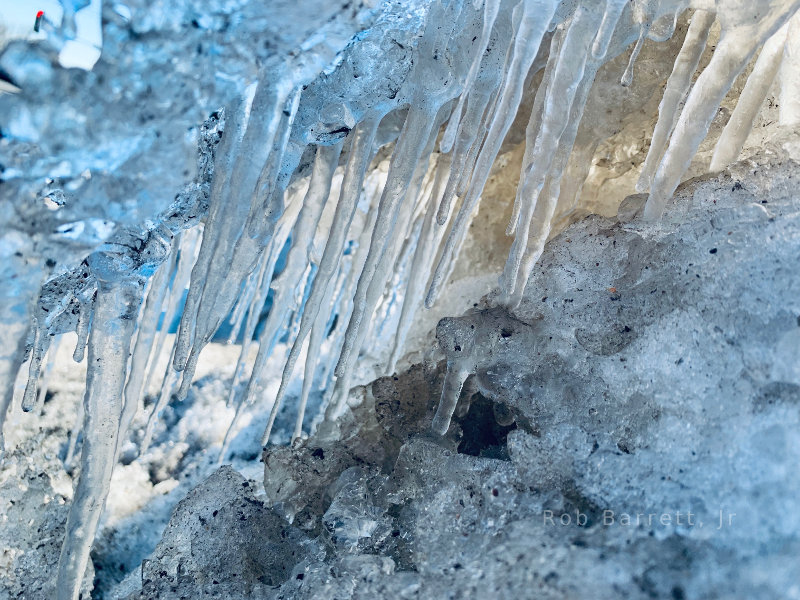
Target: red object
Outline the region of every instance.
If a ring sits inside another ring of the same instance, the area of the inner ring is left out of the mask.
[[[36,18],[34,26],[34,30],[35,32],[39,32],[41,23],[44,13],[44,11],[40,10],[36,13]]]
[[[36,15],[37,20],[38,19],[41,19],[43,16],[45,11],[39,10]]]

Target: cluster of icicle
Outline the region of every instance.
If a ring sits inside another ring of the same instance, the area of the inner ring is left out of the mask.
[[[263,438],[266,443],[305,344],[307,349],[294,438],[301,436],[306,403],[315,380],[327,390],[326,419],[335,419],[344,408],[359,353],[385,324],[391,311],[400,313],[392,349],[387,371],[393,372],[418,309],[437,300],[480,202],[482,191],[520,105],[528,74],[543,69],[526,132],[526,149],[509,232],[515,238],[499,283],[501,303],[516,306],[557,217],[574,208],[575,197],[562,199],[561,182],[568,167],[581,117],[599,67],[635,44],[620,85],[631,85],[636,57],[645,39],[668,40],[684,10],[694,8],[691,24],[661,102],[658,121],[638,188],[649,193],[644,216],[658,219],[696,152],[725,94],[759,48],[764,47],[714,155],[712,168],[720,169],[736,159],[776,72],[782,71],[781,119],[792,125],[799,120],[800,27],[793,17],[800,0],[436,0],[403,16],[388,14],[349,46],[331,70],[315,79],[304,72],[269,73],[225,114],[224,130],[216,117],[204,127],[199,178],[171,208],[140,232],[124,232],[91,255],[80,268],[46,283],[34,321],[29,384],[22,403],[26,411],[36,407],[37,383],[51,335],[75,328],[80,341],[74,359],[80,360],[88,338],[88,376],[83,409],[81,471],[68,521],[59,570],[59,598],[77,598],[118,451],[150,381],[162,381],[141,445],[146,450],[158,415],[170,399],[187,396],[200,353],[228,317],[233,323],[232,339],[244,339],[229,396],[237,411],[225,447],[243,410],[262,399],[265,366],[281,338],[289,341],[281,381]],[[464,380],[473,367],[466,348],[462,358],[448,355],[448,378],[436,423],[438,432],[445,433]],[[417,26],[412,49],[396,41],[398,65],[379,64],[393,31]],[[721,23],[720,38],[710,63],[692,84],[713,21]],[[248,380],[247,350],[259,325],[258,351]],[[180,315],[180,327],[171,348],[166,346],[168,324]],[[338,360],[333,369],[318,363],[323,344]],[[168,372],[155,372],[162,351],[170,354]],[[258,323],[270,290],[274,294],[266,321]],[[276,278],[279,256],[286,263]]]

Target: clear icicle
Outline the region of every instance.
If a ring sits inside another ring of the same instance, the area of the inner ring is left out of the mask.
[[[304,375],[301,396],[298,406],[298,411],[294,431],[292,437],[292,442],[302,436],[303,423],[308,400],[313,383],[315,372],[324,338],[328,328],[328,319],[326,314],[320,311],[311,331],[304,370]],[[329,282],[322,305],[330,307],[336,286]]]
[[[555,30],[551,39],[550,50],[543,77],[535,96],[531,114],[526,129],[526,142],[522,165],[522,175],[531,169],[534,156],[535,142],[542,120],[542,115],[547,95],[557,63],[566,28],[561,24]],[[510,236],[515,234],[521,206],[523,187],[521,178],[520,183],[517,187],[515,200],[512,210],[512,214],[505,234]]]
[[[278,254],[272,248],[266,252],[258,273],[257,290],[248,307],[246,320],[244,326],[244,333],[239,354],[229,390],[227,405],[233,406],[238,386],[245,369],[247,354],[253,340],[253,335],[270,289],[269,285],[274,271],[275,264]],[[273,246],[275,241],[273,238]]]
[[[492,121],[472,174],[470,187],[454,220],[447,238],[426,299],[426,306],[432,306],[446,275],[455,249],[463,238],[492,166],[505,136],[512,124],[521,100],[525,78],[539,50],[542,39],[548,28],[558,5],[557,0],[523,0],[523,7],[503,88],[498,97]]]
[[[629,87],[633,81],[634,67],[649,30],[649,23],[643,23],[640,27],[640,32],[636,43],[633,49],[628,63],[619,83],[625,87]]]
[[[248,316],[249,323],[246,327],[250,331],[247,341],[243,341],[231,385],[227,402],[228,406],[236,406],[235,414],[226,432],[220,451],[218,462],[222,462],[227,454],[229,445],[238,429],[238,423],[245,407],[253,400],[257,370],[263,369],[263,365],[259,365],[258,357],[253,368],[247,388],[236,398],[238,383],[245,369],[247,353],[269,292],[276,264],[282,249],[285,244],[297,214],[296,210],[287,216],[286,212],[266,253],[263,261],[265,265],[261,290],[259,297],[260,301],[251,306],[251,312]],[[268,357],[274,347],[276,335],[265,335],[263,329],[259,342],[259,354],[263,345],[268,350],[262,355]],[[294,204],[299,209],[300,205]]]
[[[531,218],[524,256],[514,284],[514,290],[509,300],[509,306],[518,306],[534,266],[540,257],[552,228],[553,219],[561,194],[561,182],[571,158],[580,123],[599,65],[595,60],[586,65],[584,75],[579,85],[571,106],[566,128],[561,135],[547,178]]]
[[[63,338],[60,336],[52,341],[51,345],[46,357],[44,368],[39,385],[39,391],[36,403],[35,410],[37,414],[41,412],[49,390],[49,385],[56,362],[57,354]]]
[[[168,404],[179,376],[179,372],[168,368],[157,400],[154,405],[147,422],[139,450],[139,455],[143,456],[149,448],[155,428],[160,414]],[[174,354],[177,346],[173,346],[172,352],[170,359],[174,359]]]
[[[339,198],[327,243],[304,311],[299,330],[284,366],[281,381],[263,438],[268,439],[274,420],[288,386],[294,366],[300,354],[303,343],[317,318],[328,285],[337,270],[344,247],[346,235],[352,221],[360,195],[365,172],[371,159],[376,130],[380,119],[379,115],[371,115],[364,119],[351,133],[352,139],[350,144],[349,155]]]
[[[172,250],[170,256],[170,260],[160,265],[150,284],[145,304],[141,313],[131,360],[129,377],[124,390],[125,400],[121,423],[121,430],[126,431],[140,406],[141,396],[145,375],[146,366],[152,350],[153,343],[167,290],[175,266],[176,250],[178,246],[177,240],[173,240]]]
[[[34,409],[38,395],[38,384],[42,365],[50,346],[51,338],[46,327],[39,324],[40,318],[34,316],[33,323],[34,338],[29,367],[29,373],[27,382],[22,401],[22,411],[29,412]]]
[[[432,430],[439,435],[444,435],[449,428],[452,417],[458,402],[462,387],[467,378],[471,373],[465,361],[448,360],[447,365],[447,369],[439,404],[432,423]]]
[[[452,160],[453,166],[437,213],[437,223],[441,226],[445,225],[454,200],[459,191],[460,184],[468,182],[471,169],[479,146],[476,142],[481,132],[485,130],[482,119],[489,103],[492,93],[480,93],[474,88],[467,101],[466,113],[461,120]]]
[[[690,25],[680,51],[676,59],[659,106],[659,116],[653,134],[649,150],[635,189],[640,193],[647,192],[650,188],[652,178],[664,154],[679,114],[679,106],[688,93],[691,86],[692,77],[697,68],[706,45],[710,29],[716,17],[714,12],[696,10],[692,17]]]
[[[81,302],[76,330],[77,338],[76,346],[73,353],[73,360],[80,363],[84,358],[86,346],[88,341],[90,327],[94,310],[95,295],[93,290],[91,297],[86,302]]]
[[[353,311],[350,316],[335,373],[338,377],[334,394],[336,400],[327,407],[325,417],[327,421],[335,420],[341,413],[348,398],[356,360],[369,331],[369,321],[385,289],[412,223],[416,196],[429,166],[429,156],[433,148],[437,132],[443,120],[442,116],[428,122],[426,131],[423,125],[414,121],[427,118],[423,111],[417,114],[410,112],[406,125],[415,134],[410,138],[404,138],[405,126],[392,160],[392,167],[397,159],[400,165],[409,164],[416,165],[409,182],[406,173],[394,172],[397,179],[393,180],[393,170],[391,166],[384,191],[378,204],[375,226],[372,231],[367,257],[361,270],[353,302]],[[391,227],[397,233],[393,236],[386,235],[382,255],[377,258],[374,269],[368,279],[361,313],[367,320],[354,328],[356,310],[358,306],[359,289],[364,283],[370,259],[374,254],[375,245],[382,235],[378,228],[382,217],[386,215],[384,200],[390,183],[406,187],[400,194]],[[414,162],[404,163],[402,158],[406,152],[413,152]],[[427,140],[421,137],[424,132],[429,136]],[[421,140],[425,144],[421,147],[417,146]]]
[[[197,258],[202,234],[199,228],[181,232],[179,247],[180,249],[176,272],[171,284],[168,303],[163,317],[162,326],[159,331],[150,358],[146,379],[143,385],[143,392],[146,393],[151,387],[151,382],[156,373],[158,365],[169,330],[178,313],[183,294],[189,284],[192,268]],[[163,371],[158,381],[163,384],[168,374]],[[169,370],[171,365],[171,359],[164,369]],[[169,352],[172,358],[172,348]]]
[[[136,278],[113,279],[113,272],[107,280],[100,269],[92,269],[100,282],[95,307],[95,317],[89,341],[87,383],[84,405],[83,443],[81,461],[81,472],[67,519],[65,537],[59,562],[57,589],[59,600],[77,600],[94,538],[109,489],[116,456],[119,426],[123,405],[123,388],[136,315],[144,290],[143,280]]]
[[[331,337],[331,356],[338,356],[344,341],[344,337],[352,309],[352,301],[359,276],[363,269],[369,249],[369,243],[378,213],[379,190],[375,190],[376,192],[370,200],[368,214],[359,234],[356,252],[349,265],[349,269],[345,276],[341,277],[341,284],[336,295],[337,299],[332,312],[338,315],[337,323],[330,333]],[[333,377],[332,361],[327,361],[323,366],[322,381],[326,382]],[[356,223],[350,229],[356,229]]]
[[[624,8],[628,4],[628,0],[606,0],[606,5],[600,27],[595,37],[592,47],[592,57],[599,60],[606,56],[613,34]]]
[[[252,271],[245,281],[242,292],[237,299],[229,321],[231,328],[227,341],[229,345],[234,344],[238,338],[243,324],[245,315],[250,304],[257,293],[260,276],[264,268]],[[262,260],[260,264],[264,265],[266,262]]]
[[[294,211],[287,210],[285,217],[285,233],[276,233],[276,239],[281,238],[273,249],[274,259],[278,255],[290,231],[294,226],[294,243],[288,253],[284,270],[270,285],[275,291],[273,303],[259,339],[259,348],[248,385],[236,404],[236,412],[224,438],[219,457],[220,462],[224,460],[245,406],[252,403],[258,389],[262,375],[272,351],[278,332],[285,325],[288,315],[299,308],[303,290],[303,282],[307,281],[302,275],[307,268],[314,234],[329,196],[333,176],[338,165],[342,144],[319,147],[308,189],[302,201],[296,202]],[[240,362],[244,354],[243,346]]]
[[[251,157],[244,140],[257,88],[251,85],[245,97],[226,119],[226,124],[217,153],[218,159],[215,170],[202,242],[191,275],[192,282],[187,295],[175,344],[174,365],[176,370],[183,370],[186,366],[195,336],[196,319],[207,276],[213,259],[219,260],[228,265],[228,259],[217,248],[218,244],[227,242],[232,245],[236,234],[242,228],[248,205],[229,192],[235,181],[241,187],[243,177],[251,182],[250,192],[255,187],[255,176],[249,172],[260,166],[235,160],[240,156],[247,156],[254,163],[260,159],[267,160],[262,150],[271,148],[271,143],[265,144],[263,138],[255,147],[261,152]],[[274,110],[262,116],[258,123],[263,126],[269,117],[274,115]],[[267,135],[274,130],[269,126],[272,122],[266,123]],[[253,130],[260,128],[254,125]]]
[[[190,386],[200,353],[229,313],[236,299],[237,291],[246,277],[252,272],[274,233],[275,226],[284,209],[284,190],[278,186],[278,175],[285,159],[284,154],[299,100],[299,89],[286,104],[284,96],[270,91],[268,96],[279,104],[271,105],[277,108],[275,119],[279,122],[274,129],[270,128],[265,135],[267,139],[274,140],[271,151],[255,183],[250,207],[241,225],[237,219],[234,223],[237,234],[221,241],[225,251],[215,250],[215,258],[207,274],[196,314],[194,341],[189,354],[181,385],[176,395],[180,399],[185,398]],[[249,125],[245,138],[251,133]],[[234,192],[233,198],[241,197]],[[258,99],[257,91],[255,103]]]
[[[486,0],[484,7],[484,14],[482,31],[470,69],[467,76],[461,96],[443,135],[440,145],[440,150],[445,153],[449,153],[454,144],[463,108],[464,102],[469,94],[478,75],[483,57],[488,47],[494,24],[501,4],[500,0]]]
[[[543,109],[542,122],[535,141],[529,169],[522,178],[521,208],[515,237],[501,279],[504,302],[510,302],[516,285],[523,256],[527,246],[531,222],[538,199],[552,166],[562,135],[569,124],[570,112],[577,91],[584,76],[590,44],[597,29],[597,14],[581,5],[575,13],[564,38]]]
[[[393,155],[388,177],[379,203],[378,214],[371,238],[369,252],[357,286],[353,302],[353,312],[349,321],[343,348],[335,372],[337,376],[343,375],[349,364],[360,349],[357,344],[364,317],[370,318],[374,305],[370,305],[369,296],[379,292],[369,293],[370,286],[374,288],[379,277],[378,270],[382,262],[391,233],[397,222],[398,212],[406,202],[406,195],[425,147],[428,143],[437,112],[427,107],[419,107],[412,105],[410,109],[402,132]]]
[[[644,212],[644,219],[653,220],[660,218],[666,204],[674,192],[708,130],[720,104],[735,80],[747,64],[760,44],[782,26],[800,4],[799,0],[784,3],[782,7],[761,15],[762,19],[753,23],[754,16],[759,16],[758,6],[735,12],[730,18],[735,19],[734,23],[726,23],[723,19],[721,37],[710,62],[694,84],[675,127],[670,144],[655,174]]]
[[[435,226],[435,217],[442,186],[449,179],[450,171],[450,157],[446,155],[441,155],[436,166],[436,177],[432,186],[426,214],[419,240],[416,247],[407,279],[407,284],[393,348],[387,371],[390,374],[394,372],[401,355],[416,312],[422,300],[424,289],[428,282],[435,257],[436,250],[444,232],[444,228]]]
[[[280,328],[284,325],[290,313],[298,309],[302,298],[304,278],[302,276],[307,267],[315,231],[330,193],[332,179],[338,164],[342,144],[329,147],[322,146],[318,148],[310,183],[297,220],[293,237],[294,243],[288,253],[284,270],[272,284],[275,294],[272,307],[262,332],[255,364],[245,397],[251,399],[254,394],[270,353],[272,342]]]
[[[752,128],[753,124],[776,75],[782,59],[789,23],[782,27],[765,43],[741,93],[735,108],[716,145],[709,168],[710,172],[719,172],[737,159]]]

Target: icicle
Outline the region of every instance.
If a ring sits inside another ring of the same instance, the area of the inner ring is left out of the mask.
[[[280,295],[276,292],[270,311],[259,338],[259,348],[248,385],[236,402],[236,411],[225,435],[218,459],[220,463],[224,460],[243,411],[244,407],[252,403],[260,383],[260,379],[277,340],[279,332],[292,308],[292,300],[296,300],[297,288],[304,280],[295,273],[300,268],[305,269],[308,257],[302,255],[302,250],[311,246],[313,229],[307,222],[302,224],[303,234],[309,237],[299,237],[301,225],[298,221],[300,213],[305,211],[304,220],[319,218],[325,203],[324,198],[318,207],[311,199],[319,199],[320,185],[326,197],[329,192],[330,182],[328,175],[332,176],[338,162],[338,151],[334,161],[332,157],[322,168],[315,164],[316,181],[312,181],[305,196],[297,195],[287,208],[281,219],[274,236],[267,270],[269,278],[265,278],[265,298],[270,287],[284,291]],[[278,281],[272,281],[272,275],[277,259],[294,227],[296,242],[290,249],[286,264],[279,279],[294,286],[283,284],[278,287]],[[229,405],[235,394],[236,380],[233,381],[229,398]],[[239,360],[243,363],[247,345],[243,345]],[[325,192],[325,182],[319,180],[324,177],[328,187]],[[301,244],[303,240],[308,240],[306,245]],[[260,312],[263,303],[256,309]],[[259,318],[254,310],[253,317]],[[322,173],[318,173],[318,168],[322,169]],[[325,154],[331,151],[326,149]]]
[[[311,331],[304,370],[304,376],[294,431],[292,437],[292,443],[302,435],[303,422],[308,399],[314,379],[314,375],[323,341],[328,328],[328,318],[324,312],[320,311]],[[333,282],[329,282],[322,305],[330,307],[335,289]]]
[[[189,283],[192,268],[196,261],[202,234],[197,228],[180,233],[180,250],[176,272],[171,284],[168,304],[163,316],[162,325],[158,333],[147,370],[147,376],[142,388],[145,393],[149,390],[158,365],[169,330],[177,315],[185,291]],[[169,371],[171,365],[172,349],[169,349],[170,358],[164,371]],[[158,381],[163,384],[167,377],[167,373],[163,371]],[[158,385],[160,390],[164,385]]]
[[[484,5],[484,16],[481,36],[458,103],[446,128],[440,143],[440,151],[447,154],[452,149],[455,139],[463,109],[464,102],[469,94],[478,75],[483,57],[489,45],[492,29],[500,7],[500,0],[487,0]]]
[[[522,12],[514,43],[504,87],[499,95],[490,127],[474,168],[469,190],[454,220],[447,238],[426,299],[426,305],[431,306],[437,296],[452,258],[453,252],[464,236],[472,214],[479,201],[480,196],[503,140],[512,124],[521,100],[525,78],[538,52],[542,39],[548,28],[558,5],[557,0],[524,0]]]
[[[649,31],[649,23],[642,23],[640,26],[640,31],[639,36],[630,56],[629,61],[620,81],[620,86],[629,87],[633,80],[634,65],[639,55],[645,39]]]
[[[716,145],[709,168],[710,172],[719,172],[736,160],[752,128],[754,122],[778,70],[783,54],[789,22],[782,27],[765,43],[741,93],[735,108]]]
[[[260,319],[262,310],[270,290],[276,263],[287,240],[300,209],[300,203],[296,202],[284,214],[268,249],[264,261],[265,266],[260,295],[257,302],[252,305],[247,327],[249,333],[247,340],[243,342],[230,388],[227,405],[236,407],[234,416],[226,432],[218,458],[218,463],[222,463],[226,455],[234,434],[238,431],[237,426],[245,406],[252,402],[255,391],[254,380],[263,368],[257,356],[247,388],[236,398],[239,380],[244,372],[248,350],[256,327]],[[272,352],[276,341],[276,337],[274,330],[272,335],[264,335],[264,328],[259,340],[259,354],[263,356],[264,362]],[[274,300],[269,314],[275,309]],[[262,353],[262,346],[268,349]]]
[[[450,28],[439,26],[432,28],[430,24],[439,22],[437,13],[429,15],[429,24],[419,44],[419,59],[415,66],[415,75],[420,78],[421,85],[413,92],[405,123],[393,154],[387,179],[382,194],[366,260],[358,281],[343,346],[335,371],[339,378],[352,370],[352,364],[359,352],[367,331],[364,320],[371,317],[382,292],[394,258],[388,250],[391,245],[389,239],[401,213],[404,220],[410,218],[411,201],[406,199],[419,164],[427,165],[427,160],[420,162],[421,157],[426,159],[433,147],[435,133],[446,115],[448,99],[446,90],[430,85],[439,77],[437,56],[446,46],[461,7],[460,2],[453,2],[445,8],[435,4],[433,11],[441,10],[445,23],[451,23]],[[456,13],[452,18],[447,14],[451,9]],[[401,221],[401,231],[408,226]],[[399,250],[399,245],[395,244],[395,251]]]
[[[663,156],[678,117],[680,104],[688,93],[693,75],[696,70],[706,45],[710,29],[716,17],[715,13],[698,9],[692,16],[690,25],[680,51],[676,59],[659,106],[659,116],[653,134],[649,150],[636,186],[637,193],[647,192],[650,188],[652,178]]]
[[[368,254],[371,235],[377,218],[380,193],[380,189],[376,189],[369,203],[368,213],[362,227],[358,238],[357,249],[349,264],[349,270],[339,278],[335,302],[331,313],[337,315],[336,326],[326,320],[326,330],[331,327],[330,335],[331,339],[330,350],[331,356],[338,356],[344,343],[344,337],[353,307],[352,302],[359,276],[362,271]],[[324,364],[321,379],[323,383],[323,389],[327,386],[327,382],[333,377],[333,364],[330,360]],[[355,222],[350,230],[357,229]]]
[[[400,358],[415,315],[423,296],[435,258],[435,251],[444,232],[444,228],[434,226],[436,211],[443,183],[448,180],[450,171],[450,161],[448,155],[442,155],[438,160],[442,163],[436,165],[436,178],[432,186],[428,202],[428,206],[419,241],[415,250],[407,279],[407,284],[397,330],[394,339],[394,345],[388,367],[388,374],[393,373]]]
[[[160,265],[150,284],[145,305],[140,317],[130,367],[130,374],[124,392],[125,401],[120,426],[121,431],[127,431],[128,427],[132,421],[140,404],[146,366],[151,353],[159,319],[162,313],[162,307],[170,279],[176,264],[178,241],[173,239],[172,249],[170,255],[171,259]]]
[[[92,265],[99,282],[94,321],[89,341],[87,385],[84,401],[84,436],[81,463],[81,472],[67,520],[65,538],[59,562],[57,589],[59,600],[74,600],[78,598],[90,551],[109,489],[116,453],[122,407],[123,386],[136,315],[144,290],[144,281],[138,278],[116,278],[115,266],[99,264],[104,258],[96,258]]]
[[[139,450],[139,456],[144,456],[149,448],[156,425],[161,412],[166,408],[172,395],[179,376],[179,372],[174,370],[168,369],[157,400],[154,405],[147,422]],[[176,351],[176,346],[174,346],[169,360],[174,359],[174,355]]]
[[[236,110],[228,117],[217,154],[221,159],[215,169],[209,203],[209,209],[199,254],[192,271],[192,280],[186,300],[178,333],[174,362],[176,370],[184,370],[196,340],[200,306],[203,297],[209,302],[208,296],[216,293],[220,275],[219,270],[229,268],[235,243],[244,226],[257,180],[273,146],[272,141],[278,128],[283,101],[281,97],[274,94],[267,81],[261,81],[257,87],[251,86]],[[212,271],[218,276],[212,278]]]
[[[59,336],[52,342],[49,350],[46,356],[44,370],[41,377],[38,396],[35,407],[35,412],[40,414],[49,390],[49,385],[56,362],[56,357],[63,338]]]
[[[535,95],[534,102],[526,129],[526,142],[522,165],[522,174],[526,173],[531,169],[534,156],[535,143],[533,143],[537,136],[541,124],[543,111],[548,89],[552,82],[553,73],[556,67],[566,28],[561,24],[555,30],[551,39],[550,50],[543,77]],[[516,195],[509,224],[505,234],[511,236],[515,234],[522,200],[523,184],[522,176],[516,190]]]
[[[796,1],[762,15],[757,7],[749,7],[749,10],[736,11],[728,17],[737,20],[732,24],[722,21],[722,34],[711,60],[693,86],[674,131],[670,144],[656,173],[644,211],[644,219],[653,220],[660,218],[666,204],[674,192],[708,130],[720,104],[736,78],[746,65],[760,44],[782,26],[800,3]],[[763,20],[753,23],[754,18],[760,15]]]
[[[273,239],[271,248],[266,252],[258,273],[256,293],[247,309],[247,316],[244,327],[244,333],[240,350],[229,391],[227,406],[233,406],[237,389],[245,368],[247,354],[252,342],[255,330],[270,289],[270,282],[273,274],[276,261],[279,253],[274,250],[275,239]]]
[[[416,204],[414,196],[421,185],[421,181],[428,169],[429,155],[433,148],[436,135],[444,117],[440,116],[427,124],[428,141],[421,137],[426,125],[416,124],[417,119],[426,119],[424,112],[414,113],[412,109],[396,149],[385,187],[378,205],[377,215],[364,265],[360,272],[353,302],[353,310],[348,320],[344,340],[335,372],[337,376],[335,398],[326,409],[325,420],[332,421],[339,417],[348,398],[356,360],[369,331],[370,320],[391,276],[392,268],[404,242]],[[394,236],[385,238],[382,255],[377,258],[371,275],[367,275],[370,257],[376,257],[374,250],[382,235],[378,228],[387,213],[385,201],[387,190],[392,190],[391,186],[399,185],[408,188],[398,193],[398,204],[395,209],[392,228],[397,232]],[[366,289],[360,314],[368,320],[357,325],[355,320],[356,311],[359,307],[359,290],[366,283]],[[409,182],[403,165],[416,165]],[[413,152],[414,162],[405,162],[406,152]],[[413,137],[406,137],[406,131],[414,131]],[[394,169],[396,165],[400,166],[399,172]],[[417,145],[421,141],[425,144],[421,147]]]
[[[200,249],[192,270],[191,280],[195,283],[189,287],[175,344],[174,367],[179,371],[185,368],[194,339],[196,318],[206,279],[213,258],[225,260],[221,253],[216,255],[217,244],[228,239],[231,244],[235,238],[229,231],[240,229],[246,214],[247,204],[231,194],[229,188],[246,175],[254,183],[255,177],[248,172],[259,166],[235,158],[245,155],[254,162],[263,157],[263,149],[270,149],[271,143],[265,145],[263,139],[257,147],[262,152],[251,158],[249,151],[241,151],[257,87],[253,85],[248,88],[245,97],[226,119],[226,124],[217,153],[218,157],[209,200],[209,208]],[[271,131],[271,120],[267,126],[267,136]],[[259,125],[265,124],[263,114]]]
[[[351,133],[352,139],[346,168],[338,202],[327,243],[306,305],[298,334],[294,341],[282,373],[282,377],[264,437],[268,439],[273,424],[304,342],[316,319],[329,282],[336,272],[344,248],[345,238],[356,209],[365,172],[372,156],[372,148],[380,116],[372,115],[364,119]]]
[[[592,49],[592,56],[596,59],[603,59],[606,55],[615,29],[625,6],[629,0],[606,0],[606,5],[600,27],[595,37]]]
[[[248,402],[252,399],[269,356],[273,340],[279,329],[284,325],[289,314],[299,308],[299,301],[302,297],[303,273],[306,269],[315,231],[330,193],[332,179],[337,167],[342,146],[338,144],[330,147],[321,146],[318,149],[310,184],[302,205],[293,236],[294,242],[287,256],[286,265],[282,273],[272,284],[275,294],[272,308],[262,331],[258,352],[250,381],[245,396]]]
[[[227,340],[227,345],[232,345],[238,339],[247,309],[257,292],[261,274],[263,273],[263,268],[251,272],[244,282],[242,291],[237,298],[230,320],[231,330]],[[262,260],[261,262],[262,266],[266,263]]]
[[[514,284],[514,290],[508,301],[509,306],[518,306],[532,270],[541,255],[552,228],[553,219],[561,194],[561,181],[570,161],[581,120],[600,63],[593,60],[586,65],[583,78],[578,86],[570,111],[566,126],[560,137],[546,181],[532,215],[525,247],[525,254]],[[582,173],[588,173],[588,165]],[[591,164],[587,158],[586,165]]]
[[[22,403],[22,410],[26,412],[32,411],[36,403],[37,398],[38,384],[41,367],[50,346],[51,338],[46,327],[44,327],[44,323],[39,324],[41,317],[34,317],[33,322],[34,340],[30,360],[28,380],[24,393]]]
[[[792,18],[789,27],[780,70],[779,125],[783,127],[795,127],[800,125],[800,12]]]
[[[531,221],[538,199],[554,161],[562,135],[569,124],[570,111],[580,83],[584,76],[590,43],[597,26],[597,15],[581,5],[575,13],[564,38],[543,110],[542,123],[535,141],[529,171],[525,173],[520,184],[523,188],[521,195],[522,200],[516,235],[501,278],[501,286],[505,303],[510,302],[516,285],[521,262],[527,246]]]
[[[469,375],[474,372],[476,368],[473,353],[475,348],[474,339],[474,329],[463,330],[456,319],[446,318],[441,320],[437,326],[436,337],[447,358],[447,368],[439,404],[432,423],[432,430],[439,435],[444,435],[449,428],[451,420],[456,408],[463,385]]]
[[[343,348],[335,372],[337,376],[343,375],[349,364],[360,349],[355,342],[361,337],[359,333],[364,317],[370,318],[374,305],[368,301],[382,290],[384,284],[380,283],[380,290],[375,290],[380,275],[379,271],[392,230],[397,222],[398,211],[403,207],[407,192],[433,127],[436,112],[426,107],[418,107],[411,105],[408,116],[393,156],[389,174],[380,200],[377,218],[370,242],[370,249],[362,272],[360,276],[353,302],[353,312],[349,321]],[[373,293],[368,292],[372,285]],[[405,207],[411,203],[406,201]]]
[[[196,314],[194,339],[185,368],[181,385],[176,395],[180,399],[185,398],[190,386],[200,353],[230,311],[236,299],[236,293],[243,280],[252,272],[274,233],[275,225],[283,210],[284,190],[278,186],[278,175],[285,159],[284,154],[292,124],[298,106],[300,89],[293,93],[288,103],[284,104],[285,95],[271,91],[267,94],[274,101],[278,101],[275,119],[280,123],[268,133],[268,139],[273,140],[272,149],[255,183],[250,207],[241,226],[238,220],[233,221],[238,234],[221,240],[222,246],[215,249],[214,263],[207,274]],[[252,132],[249,125],[245,138]],[[234,198],[248,197],[234,194]],[[254,105],[258,101],[258,93]]]
[[[73,353],[73,360],[79,363],[84,359],[85,351],[88,340],[91,321],[94,311],[95,293],[92,289],[90,299],[80,302],[80,307],[76,329],[77,339],[76,346]]]
[[[459,193],[459,185],[469,183],[469,174],[479,147],[476,141],[479,137],[479,133],[486,128],[481,122],[491,97],[491,93],[480,93],[474,88],[467,101],[466,113],[460,122],[459,133],[452,159],[453,166],[438,210],[437,222],[441,227],[445,224],[451,209],[454,199]]]

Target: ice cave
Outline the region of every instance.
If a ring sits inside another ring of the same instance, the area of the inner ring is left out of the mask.
[[[310,599],[800,599],[800,0],[0,0],[0,599],[49,600]]]

